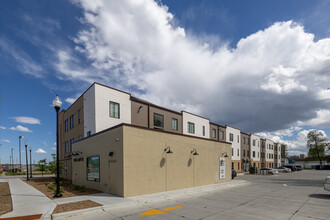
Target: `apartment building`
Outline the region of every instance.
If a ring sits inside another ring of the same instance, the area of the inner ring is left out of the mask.
[[[241,171],[245,171],[245,172],[249,171],[250,165],[251,167],[251,163],[250,152],[251,152],[250,147],[250,134],[242,132],[241,133],[241,167]]]
[[[232,162],[232,169],[234,169],[239,172],[241,172],[241,157],[240,159],[241,151],[240,153],[241,146],[240,140],[241,138],[241,134],[239,129],[231,127],[227,125],[226,126],[226,142],[228,142],[232,144],[232,150],[231,154]]]
[[[266,139],[265,144],[265,154],[266,167],[271,168],[275,168],[274,165],[274,142],[272,140]]]
[[[251,161],[253,167],[260,168],[261,168],[261,139],[258,135],[252,134],[251,133],[251,138],[250,145],[251,153],[250,157]]]
[[[281,166],[281,144],[279,143],[275,143],[274,150],[274,163],[275,168],[277,168]]]

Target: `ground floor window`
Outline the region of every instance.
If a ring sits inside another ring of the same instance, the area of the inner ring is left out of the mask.
[[[100,157],[98,156],[94,156],[92,157],[88,157],[87,160],[87,179],[88,181],[92,181],[99,182],[100,180]]]

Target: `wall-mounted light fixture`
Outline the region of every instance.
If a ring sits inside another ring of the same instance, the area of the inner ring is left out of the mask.
[[[170,148],[169,146],[165,148],[164,151],[165,152],[168,154],[172,154],[173,153]]]
[[[114,154],[114,152],[109,152],[109,156],[112,157]]]
[[[119,141],[119,138],[116,138],[116,141]]]
[[[71,156],[80,156],[78,155],[82,154],[82,152],[76,151],[75,151],[71,153]]]
[[[143,106],[139,106],[138,110],[137,111],[138,114]]]
[[[228,157],[227,152],[225,152],[221,154],[223,155],[221,156]]]
[[[196,155],[200,155],[196,152],[198,151],[194,148],[191,152],[191,154],[195,156]]]

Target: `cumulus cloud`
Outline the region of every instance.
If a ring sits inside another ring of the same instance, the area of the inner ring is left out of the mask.
[[[72,104],[77,100],[73,98],[68,97],[70,98],[66,98],[65,101],[70,104]]]
[[[316,111],[316,117],[306,121],[305,122],[299,121],[298,124],[303,125],[305,125],[314,127],[325,128],[329,128],[330,126],[330,110],[327,110],[324,109]]]
[[[5,130],[7,128],[3,126],[0,126],[0,130],[1,129]]]
[[[43,153],[41,154],[47,153],[47,152],[40,148],[37,148],[39,149],[35,152],[38,153]]]
[[[3,142],[11,143],[10,142],[10,140],[5,139],[1,139],[0,141]]]
[[[41,124],[39,119],[31,117],[13,117],[14,120],[19,123],[32,124]]]
[[[15,127],[11,127],[10,129],[15,131],[28,132],[32,132],[29,128],[21,126],[22,125],[19,125]]]
[[[173,16],[165,5],[151,0],[132,1],[134,0],[92,1],[82,0],[76,1],[83,12],[81,20],[86,26],[74,36],[75,49],[59,49],[55,66],[61,79],[82,80],[86,82],[99,81],[114,87],[130,91],[135,95],[160,105],[179,110],[187,110],[209,118],[214,122],[231,125],[249,132],[274,131],[288,128],[300,121],[308,121],[318,117],[318,111],[330,108],[330,95],[327,91],[330,80],[330,39],[326,38],[315,41],[313,33],[307,33],[302,25],[291,21],[277,22],[265,29],[245,37],[238,42],[235,48],[228,48],[227,44],[211,48],[197,36],[188,35],[183,28],[175,25],[173,21]],[[85,62],[89,65],[88,69],[81,67]],[[82,54],[85,59],[83,63],[79,58]]]

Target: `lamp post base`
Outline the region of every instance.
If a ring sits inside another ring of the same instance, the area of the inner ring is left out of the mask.
[[[62,197],[62,194],[60,193],[56,193],[54,196],[54,198],[57,198]]]

